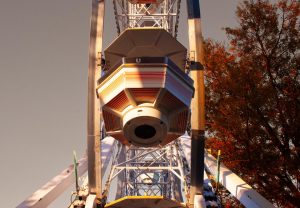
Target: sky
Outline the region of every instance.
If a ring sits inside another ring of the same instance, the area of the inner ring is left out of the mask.
[[[87,78],[90,18],[91,12],[91,0],[25,0],[0,0],[0,161],[1,207],[15,207],[31,194],[72,163],[72,154],[74,149],[79,157],[84,154],[86,146]],[[237,25],[234,12],[239,0],[201,0],[202,26],[204,37],[226,42],[225,32],[220,28]],[[106,9],[104,41],[104,49],[115,38],[116,32],[111,6],[109,4]],[[179,28],[179,39],[183,44],[187,44],[186,10],[182,8],[182,16]],[[71,188],[50,207],[66,207],[69,201]]]

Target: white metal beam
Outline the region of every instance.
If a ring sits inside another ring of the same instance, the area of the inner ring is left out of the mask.
[[[22,202],[17,208],[43,208],[48,206],[58,197],[71,185],[75,183],[74,170],[74,165],[70,165],[69,167],[56,176],[50,181],[43,186],[29,197]],[[102,171],[105,172],[107,168],[109,160],[112,154],[112,150],[116,141],[111,137],[107,137],[101,141],[102,145],[101,146],[102,158],[101,156],[102,162]],[[82,176],[87,170],[87,157],[86,154],[83,158],[78,161],[78,177]]]
[[[246,207],[253,208],[268,208],[275,207],[271,203],[262,196],[243,180],[221,163],[220,172],[220,183],[235,197]],[[217,176],[217,162],[215,158],[211,155],[206,153],[205,156],[205,166],[213,175]],[[187,161],[190,161],[191,153],[190,140],[190,136],[181,136],[180,143]]]
[[[71,184],[75,183],[74,170],[74,165],[70,165],[68,168],[63,171],[58,175],[51,180],[25,200],[19,205],[18,204],[17,208],[42,208],[46,207],[50,204],[68,188]],[[78,161],[78,176],[80,176],[84,174],[87,170],[87,158],[86,154],[83,158]]]
[[[235,174],[225,166],[221,163],[220,170],[220,183],[235,197],[246,207],[249,208],[274,208],[274,206],[267,200],[257,192],[254,189],[238,176]],[[215,158],[211,155],[206,153],[205,156],[205,165],[208,170],[214,175],[216,176],[217,174],[217,162]]]

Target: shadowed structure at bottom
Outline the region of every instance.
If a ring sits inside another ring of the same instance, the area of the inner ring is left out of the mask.
[[[149,208],[153,207],[160,208],[184,208],[185,206],[175,200],[168,199],[162,196],[127,196],[122,198],[121,198],[110,203],[106,205],[105,204],[105,208],[128,208],[126,207],[135,208]]]

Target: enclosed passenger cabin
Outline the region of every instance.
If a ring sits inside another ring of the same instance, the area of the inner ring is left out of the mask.
[[[163,29],[153,28],[144,28],[140,29],[128,29],[121,34],[105,51],[107,72],[98,82],[97,92],[100,99],[106,131],[108,135],[113,137],[126,145],[132,144],[138,146],[148,147],[149,146],[164,145],[174,140],[185,133],[189,117],[190,112],[189,108],[194,91],[192,79],[184,72],[186,55],[186,49],[179,42]]]

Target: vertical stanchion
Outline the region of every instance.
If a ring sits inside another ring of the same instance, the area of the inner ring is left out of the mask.
[[[201,22],[200,7],[199,0],[187,0],[188,22],[189,45],[191,66],[191,77],[194,81],[195,93],[191,106],[191,126],[192,130],[191,147],[191,180],[190,201],[193,202],[196,195],[202,195],[203,189],[204,158],[204,147],[205,143],[204,141],[205,119],[205,111],[204,106],[205,102],[204,91],[204,82],[203,65],[204,59],[203,40],[201,28]]]
[[[221,150],[218,150],[217,161],[217,171],[216,186],[216,194],[218,191],[219,186],[219,182],[220,168],[220,160]]]
[[[88,98],[87,133],[87,143],[88,165],[88,173],[89,195],[95,195],[98,200],[102,198],[101,194],[102,190],[101,161],[101,144],[100,139],[101,135],[100,130],[101,132],[101,114],[100,103],[97,97],[96,93],[97,81],[101,76],[101,66],[98,62],[101,58],[103,35],[104,18],[105,0],[92,0],[92,12],[90,34],[89,58],[88,81]]]
[[[73,152],[73,156],[74,170],[75,184],[76,188],[76,192],[77,194],[79,193],[79,189],[78,176],[78,167],[77,158],[75,150]]]

